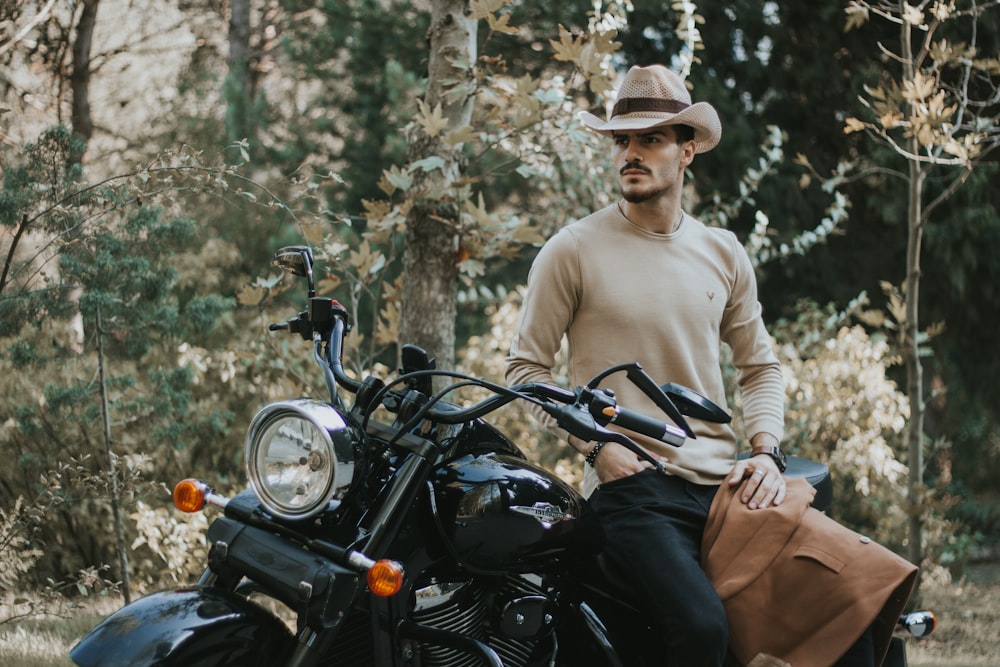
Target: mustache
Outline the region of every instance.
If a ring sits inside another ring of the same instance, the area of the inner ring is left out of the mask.
[[[625,164],[620,170],[620,174],[624,174],[625,171],[630,170],[639,170],[645,173],[649,173],[649,170],[636,161],[632,161]]]

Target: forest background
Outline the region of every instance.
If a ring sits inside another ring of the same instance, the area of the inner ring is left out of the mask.
[[[707,223],[728,227],[744,239],[757,267],[761,301],[788,379],[787,449],[829,463],[837,483],[835,517],[923,563],[925,579],[944,582],[997,545],[1000,503],[993,480],[1000,469],[1000,396],[994,335],[1000,304],[1000,192],[995,149],[1000,134],[1000,14],[996,3],[708,2],[289,0],[82,0],[0,1],[0,223],[0,453],[0,587],[6,593],[0,623],[45,611],[92,592],[126,596],[190,579],[204,562],[204,516],[183,517],[169,509],[169,487],[184,476],[201,477],[227,492],[243,486],[242,439],[253,412],[266,401],[321,390],[301,342],[266,331],[303,306],[268,260],[280,245],[311,243],[321,263],[320,289],[344,301],[353,315],[349,365],[355,373],[396,369],[398,344],[416,339],[443,363],[498,381],[528,267],[537,247],[559,227],[617,198],[605,143],[575,120],[577,109],[603,110],[628,65],[663,62],[686,74],[696,100],[711,101],[723,118],[723,143],[691,168],[684,206]],[[497,419],[531,456],[572,482],[580,481],[580,460],[513,407]],[[474,26],[473,49],[433,53],[435,18],[448,5],[460,7]],[[907,78],[900,36],[911,30],[932,47]],[[913,185],[929,206],[913,253]],[[917,458],[908,440],[915,397],[920,410]]]

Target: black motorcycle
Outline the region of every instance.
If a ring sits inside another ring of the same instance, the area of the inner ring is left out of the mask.
[[[663,665],[662,646],[611,571],[601,568],[602,533],[580,494],[550,472],[527,461],[520,449],[482,418],[515,399],[536,403],[576,437],[621,443],[658,468],[662,465],[610,424],[679,446],[693,434],[686,419],[728,422],[729,414],[702,396],[676,384],[658,386],[636,363],[613,367],[574,391],[535,383],[509,387],[438,369],[421,348],[404,346],[400,374],[389,383],[372,376],[356,382],[342,368],[342,342],[348,327],[346,310],[335,300],[315,295],[312,251],[292,246],[276,253],[274,264],[308,280],[309,308],[271,330],[286,330],[314,343],[314,358],[324,375],[330,400],[300,398],[268,404],[252,420],[245,444],[250,489],[231,498],[220,496],[202,481],[184,480],[174,490],[174,504],[189,513],[213,504],[223,511],[208,529],[209,565],[195,586],[149,594],[107,617],[72,649],[71,658],[82,667],[320,666],[347,667]],[[623,373],[661,408],[672,424],[627,409],[598,384],[611,373]],[[791,456],[786,475],[806,476],[816,489],[820,509],[830,504],[832,487],[826,466]],[[444,397],[463,385],[485,388],[490,396],[467,408],[444,401]],[[934,615],[919,611],[900,620],[915,635],[930,633]],[[895,641],[890,660],[906,665],[900,642]],[[435,394],[434,377],[448,377],[452,386]],[[355,395],[353,406],[347,407],[340,389]]]

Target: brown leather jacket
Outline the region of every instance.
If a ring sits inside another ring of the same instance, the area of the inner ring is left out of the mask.
[[[787,495],[781,506],[750,510],[739,499],[741,487],[721,486],[711,508],[702,543],[702,563],[726,607],[731,636],[731,651],[744,666],[762,654],[782,659],[794,667],[829,667],[851,646],[868,626],[873,624],[877,665],[884,660],[891,634],[916,581],[917,567],[894,553],[809,507],[816,492],[804,479],[789,479]]]

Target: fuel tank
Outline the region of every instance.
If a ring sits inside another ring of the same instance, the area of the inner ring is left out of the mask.
[[[498,452],[480,452],[462,455],[439,466],[434,476],[432,507],[439,530],[449,552],[470,570],[484,572],[517,572],[536,571],[555,564],[555,557],[570,558],[596,553],[603,545],[603,536],[584,499],[578,492],[555,475],[517,455]]]
[[[519,459],[525,459],[524,455],[516,445],[491,424],[481,419],[477,419],[457,424],[435,424],[434,439],[445,445],[444,458],[450,459],[471,453],[480,453],[486,451],[491,451],[506,454]],[[443,408],[453,408],[452,404],[442,403]]]

